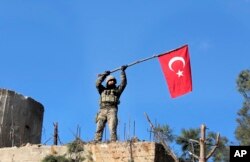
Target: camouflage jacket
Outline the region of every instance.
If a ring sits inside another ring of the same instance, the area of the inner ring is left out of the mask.
[[[120,74],[121,80],[121,81],[120,85],[116,86],[113,88],[108,88],[102,85],[102,82],[105,80],[106,76],[107,75],[102,74],[99,76],[96,82],[96,87],[100,95],[100,104],[101,108],[110,107],[108,106],[113,106],[118,107],[116,106],[120,103],[119,99],[121,95],[127,84],[126,74],[125,71],[121,71],[121,76]]]

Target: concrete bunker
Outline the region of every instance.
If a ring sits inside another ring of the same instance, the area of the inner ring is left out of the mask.
[[[26,97],[13,91],[5,89],[0,89],[0,148],[5,147],[20,146],[27,143],[37,144],[41,143],[41,139],[44,108],[42,104],[29,97]]]

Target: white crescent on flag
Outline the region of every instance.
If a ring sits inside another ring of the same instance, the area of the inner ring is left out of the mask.
[[[170,70],[173,71],[174,71],[172,67],[172,64],[176,61],[181,61],[183,64],[183,69],[185,66],[185,61],[183,57],[174,57],[171,59],[170,60],[168,64]]]

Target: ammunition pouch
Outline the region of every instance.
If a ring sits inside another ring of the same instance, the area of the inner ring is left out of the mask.
[[[117,91],[114,89],[110,89],[112,90],[105,90],[101,93],[100,104],[101,107],[105,107],[112,106],[112,107],[116,106],[120,103]]]
[[[108,108],[112,108],[116,107],[116,109],[118,104],[110,102],[102,102],[101,104],[100,102],[100,107],[101,109]]]

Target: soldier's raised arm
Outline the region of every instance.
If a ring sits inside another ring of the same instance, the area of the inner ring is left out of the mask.
[[[98,77],[96,81],[96,87],[99,93],[101,94],[101,92],[105,89],[103,85],[102,84],[102,83],[105,79],[110,73],[110,71],[106,71],[102,74],[98,74]]]
[[[123,65],[121,68],[121,73],[120,78],[121,76],[121,82],[119,86],[118,85],[118,90],[120,94],[122,93],[125,88],[127,84],[127,80],[125,71],[128,66],[127,65]]]

